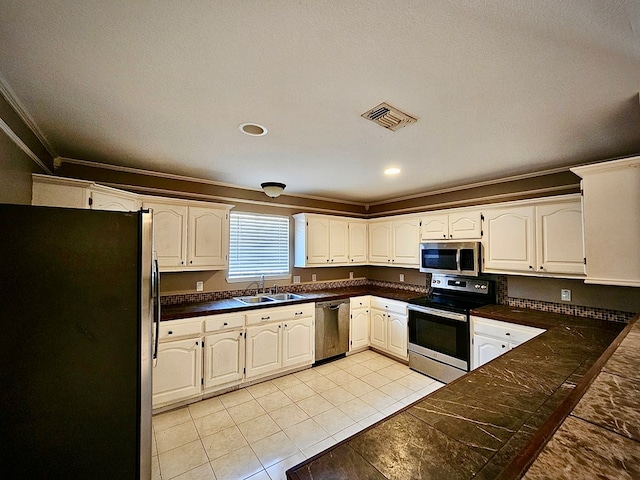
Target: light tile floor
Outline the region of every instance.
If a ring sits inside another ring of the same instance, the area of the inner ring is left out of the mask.
[[[407,366],[369,350],[333,362],[251,386],[165,413],[153,417],[153,478],[164,480],[226,480],[230,479],[273,480],[285,479],[286,470],[441,387],[442,383],[410,370]]]

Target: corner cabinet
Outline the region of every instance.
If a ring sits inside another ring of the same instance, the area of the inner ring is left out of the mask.
[[[582,178],[586,265],[586,283],[640,287],[640,156],[573,168],[570,170]]]
[[[561,197],[554,197],[547,200],[528,201],[488,208],[484,211],[483,270],[488,273],[520,273],[538,275],[581,278],[584,274],[583,235],[582,230],[582,208],[579,194]]]
[[[229,232],[229,210],[232,206],[224,205],[213,205],[200,202],[181,202],[149,197],[143,201],[143,208],[149,208],[153,210],[154,218],[154,243],[159,265],[161,271],[218,270],[226,268],[228,264]]]
[[[539,328],[521,325],[474,316],[471,316],[472,340],[472,347],[473,351],[471,368],[475,369],[527,341],[545,332],[545,330]]]

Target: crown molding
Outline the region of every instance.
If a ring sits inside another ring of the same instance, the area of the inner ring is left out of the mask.
[[[45,165],[42,161],[20,138],[0,117],[0,129],[33,161],[44,171],[49,174],[52,174],[51,170]]]
[[[63,163],[67,163],[89,167],[142,175],[159,178],[183,181],[238,189],[259,192],[263,192],[263,189],[242,186],[200,178],[182,175],[165,173],[156,171],[103,163],[64,157],[58,157],[54,160],[58,166]],[[287,192],[283,195],[287,197],[301,198],[305,199],[356,206],[364,208],[367,207],[365,203],[334,199],[332,198]],[[264,202],[268,205],[273,205],[272,203]]]
[[[37,124],[29,114],[20,101],[17,96],[11,89],[5,79],[0,74],[0,93],[5,99],[11,107],[36,137],[51,156],[54,159],[56,155],[51,147],[50,143],[42,131]]]

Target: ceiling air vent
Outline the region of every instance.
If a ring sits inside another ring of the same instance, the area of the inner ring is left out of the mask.
[[[381,104],[366,112],[361,115],[362,117],[372,121],[377,124],[392,131],[395,131],[405,126],[416,122],[417,119],[409,115],[386,103],[381,103]]]

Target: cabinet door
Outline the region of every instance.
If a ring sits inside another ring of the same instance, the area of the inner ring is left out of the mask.
[[[187,207],[183,206],[149,202],[144,202],[142,207],[153,209],[154,236],[154,248],[157,254],[159,266],[162,270],[182,270],[185,266],[186,261],[187,211]]]
[[[408,355],[408,349],[407,340],[408,334],[407,317],[405,316],[391,313],[392,314],[388,314],[388,339],[387,348],[388,352],[403,359],[406,359]]]
[[[136,211],[138,208],[138,203],[136,199],[124,195],[120,195],[102,192],[103,191],[91,191],[91,209],[94,210],[123,211]]]
[[[211,335],[205,337],[204,366],[204,385],[205,389],[242,380],[244,364],[244,337],[242,329],[233,331]]]
[[[368,260],[368,249],[367,226],[367,222],[349,222],[348,226],[349,232],[349,263],[354,264],[366,264]]]
[[[421,240],[441,240],[449,238],[448,215],[444,214],[427,215],[421,219]]]
[[[329,224],[330,224],[329,232],[330,236],[330,246],[329,250],[330,254],[330,263],[335,264],[346,264],[349,260],[349,236],[348,221],[344,220],[330,220]]]
[[[573,201],[540,205],[536,207],[537,255],[537,261],[538,271],[547,273],[584,274],[583,234],[582,229],[582,212],[580,198]]]
[[[420,262],[419,257],[420,227],[418,218],[411,218],[398,221],[394,221],[392,225],[392,242],[393,248],[392,263],[414,267],[418,267]]]
[[[472,212],[453,213],[449,214],[449,238],[454,239],[480,239],[482,235],[481,211],[474,211]]]
[[[228,210],[222,209],[195,207],[189,207],[189,232],[188,267],[214,267],[218,268],[227,266],[228,252]]]
[[[350,315],[350,329],[349,333],[350,337],[350,344],[349,351],[351,351],[367,347],[369,344],[369,337],[370,319],[369,310],[366,308],[360,308],[358,309],[352,309]]]
[[[246,378],[251,378],[267,374],[277,370],[281,367],[281,323],[277,323],[260,326],[246,328]]]
[[[476,368],[490,361],[507,352],[510,348],[510,343],[482,335],[475,334],[473,337],[473,368]]]
[[[201,339],[197,338],[161,343],[158,348],[158,360],[153,372],[153,408],[196,396],[201,393],[202,364],[202,354]]]
[[[484,242],[484,270],[527,271],[533,273],[535,261],[535,219],[533,206],[516,206],[487,210],[485,214],[486,224]]]
[[[306,229],[306,261],[307,265],[325,265],[329,263],[330,259],[330,254],[329,250],[330,240],[329,219],[325,217],[308,216],[306,222],[307,222]]]
[[[385,350],[387,349],[387,323],[386,312],[371,308],[370,329],[370,345]]]
[[[282,367],[284,368],[296,365],[312,364],[314,360],[314,351],[315,335],[313,319],[310,317],[283,322],[282,335]]]
[[[390,263],[391,257],[391,222],[385,222],[369,223],[369,261],[372,263]]]

